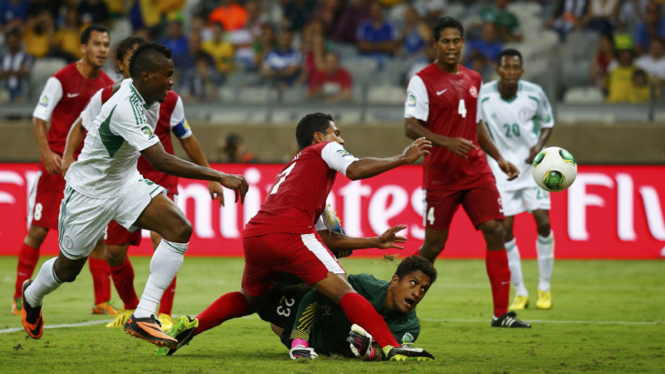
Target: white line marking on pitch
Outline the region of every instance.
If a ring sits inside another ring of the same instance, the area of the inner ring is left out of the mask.
[[[585,324],[608,325],[650,325],[665,324],[665,321],[577,321],[569,320],[571,321],[561,320],[525,320],[525,322],[533,323],[566,324]],[[485,323],[489,322],[489,319],[442,319],[420,318],[420,320],[430,322],[481,322]]]
[[[652,325],[665,324],[665,321],[581,321],[549,320],[529,320],[526,322],[534,323],[557,324],[584,324],[607,325]],[[88,321],[79,323],[67,324],[50,325],[43,327],[46,329],[54,329],[78,327],[105,324],[113,320],[104,320],[102,321]],[[483,323],[487,323],[488,319],[443,319],[421,318],[419,320],[430,322],[462,322]],[[23,331],[25,329],[21,328],[11,328],[0,330],[0,334],[2,334]],[[258,319],[256,316],[247,316],[248,319]]]
[[[96,325],[100,324],[104,324],[114,321],[112,320],[105,320],[101,321],[97,320],[95,321],[88,321],[79,323],[67,324],[50,325],[44,326],[44,329],[54,329],[65,328],[85,326]],[[20,328],[11,328],[0,330],[0,334],[16,332],[25,330],[22,327]]]

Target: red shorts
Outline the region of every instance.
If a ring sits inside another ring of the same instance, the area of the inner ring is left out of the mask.
[[[104,241],[106,245],[123,245],[127,244],[135,246],[139,246],[141,242],[141,229],[133,233],[130,232],[125,228],[116,222],[117,221],[112,220],[109,224],[107,228],[107,233]],[[177,203],[177,195],[171,194],[170,193],[166,196],[173,201]]]
[[[28,220],[29,224],[50,229],[58,230],[58,220],[61,202],[64,196],[64,191],[66,182],[61,174],[49,174],[44,165],[40,162],[39,172],[29,197],[29,201]]]
[[[472,222],[475,228],[478,229],[480,224],[486,221],[493,220],[504,220],[502,203],[500,196],[495,184],[491,183],[465,190],[431,190],[423,191],[424,199],[424,215],[425,227],[438,230],[448,230],[454,215],[461,204]]]
[[[326,278],[329,272],[337,274],[344,274],[345,272],[328,248],[324,245],[318,233],[308,234],[276,233],[253,237],[243,237],[245,264],[242,281],[242,289],[256,298],[265,295],[271,288],[277,275],[282,272],[293,274],[299,277],[310,286]]]

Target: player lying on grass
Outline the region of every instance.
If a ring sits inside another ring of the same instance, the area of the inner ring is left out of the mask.
[[[303,285],[285,281],[275,283],[269,294],[268,303],[260,313],[261,318],[271,323],[271,327],[290,351],[291,358],[316,358],[318,354],[361,358],[374,361],[385,359],[383,352],[368,333],[358,326],[351,323],[341,308],[321,293]],[[422,257],[413,255],[403,260],[390,281],[380,280],[369,274],[348,275],[348,281],[359,294],[366,298],[383,318],[396,340],[403,345],[414,343],[420,333],[419,321],[415,309],[437,277],[437,272],[431,263]]]
[[[368,238],[347,237],[336,215],[330,208],[326,207],[315,227],[323,242],[338,259],[344,257],[350,256],[354,250],[371,248],[388,249],[392,248],[403,249],[399,244],[407,242],[405,237],[396,234],[405,229],[406,225],[398,225],[390,228],[378,237]],[[267,303],[259,312],[259,316],[265,321],[270,322],[273,326],[283,329],[287,327],[290,331],[293,326],[301,299],[313,289],[300,279],[290,274],[281,274],[267,296]],[[193,326],[193,318],[183,315],[167,333],[173,337],[178,336]],[[315,354],[310,357],[311,350],[300,350],[292,358],[306,357],[314,358]],[[156,355],[166,355],[170,350],[166,348],[159,348]],[[397,342],[402,342],[400,334]],[[366,294],[360,293],[369,299]],[[426,265],[431,268],[431,264]],[[348,344],[345,344],[348,350]]]
[[[130,245],[139,246],[141,241],[141,230],[132,233],[114,221],[110,222],[105,239],[106,249],[105,257],[109,264],[114,285],[124,305],[124,310],[119,310],[114,321],[109,323],[106,327],[123,327],[127,320],[135,310],[139,302],[134,286],[134,272],[132,264],[127,255]],[[130,36],[121,42],[116,49],[115,58],[117,70],[123,74],[124,81],[98,91],[92,98],[69,133],[62,163],[63,175],[75,160],[74,153],[102,106],[122,86],[132,82],[129,69],[129,62],[136,48],[146,41],[134,36]],[[209,164],[196,138],[186,120],[182,101],[178,94],[171,90],[159,108],[159,118],[154,132],[159,138],[166,152],[174,154],[171,132],[178,138],[179,142],[192,162],[200,166],[209,167]],[[177,203],[178,189],[178,177],[156,171],[144,157],[138,159],[138,169],[142,176],[163,187],[168,190],[167,197]],[[175,293],[176,277],[166,290],[159,304],[158,317],[165,332],[173,326],[171,314]],[[220,203],[223,204],[222,186],[218,183],[211,180],[208,187],[212,199],[219,198]],[[160,245],[161,237],[155,232],[150,232],[154,251]]]
[[[223,295],[199,315],[192,323],[199,328],[192,329],[182,336],[177,336],[178,345],[171,353],[189,342],[194,336],[210,329],[230,319],[252,314],[260,311],[275,280],[280,273],[290,273],[297,276],[339,305],[352,323],[360,325],[374,337],[389,360],[420,359],[431,359],[431,355],[423,350],[401,346],[394,337],[383,319],[366,299],[357,293],[348,282],[344,271],[330,251],[326,248],[316,230],[315,225],[326,205],[326,199],[333,185],[338,172],[353,180],[365,179],[415,161],[425,154],[429,154],[430,142],[424,139],[417,139],[399,155],[387,158],[356,158],[344,149],[344,142],[331,116],[320,113],[306,115],[296,127],[296,137],[301,150],[276,177],[268,195],[257,214],[249,221],[243,233],[243,242],[245,261],[241,290]]]
[[[146,43],[136,48],[129,65],[133,82],[124,86],[103,105],[86,137],[83,150],[77,162],[71,165],[65,177],[67,184],[59,215],[60,249],[59,256],[46,261],[35,279],[24,281],[22,320],[23,325],[30,338],[39,339],[43,334],[42,302],[44,297],[57,289],[63,282],[73,282],[80,272],[95,244],[103,235],[105,227],[113,220],[130,230],[145,229],[158,232],[163,238],[150,263],[150,275],[137,309],[125,325],[125,332],[160,346],[175,346],[177,341],[164,334],[154,314],[163,294],[181,267],[192,231],[192,225],[173,202],[164,195],[165,189],[142,177],[137,169],[137,160],[142,155],[158,170],[169,174],[187,178],[216,181],[236,192],[236,200],[243,202],[248,186],[243,176],[226,174],[182,160],[166,152],[154,132],[158,117],[159,103],[164,101],[173,84],[174,67],[170,50],[158,43]]]

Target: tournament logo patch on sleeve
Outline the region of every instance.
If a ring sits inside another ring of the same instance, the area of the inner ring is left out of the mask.
[[[44,107],[48,106],[49,100],[48,96],[43,94],[39,102],[39,105]]]
[[[402,344],[410,344],[414,343],[415,340],[412,334],[406,332],[402,338]]]
[[[347,151],[343,149],[340,149],[336,151],[339,154],[343,157],[352,157],[354,156]]]
[[[416,99],[415,95],[411,94],[409,94],[407,101],[407,105],[410,107],[415,107],[416,105]]]
[[[141,128],[141,130],[143,133],[149,140],[153,138],[154,136],[154,134],[152,130],[151,130],[149,126],[145,126]]]

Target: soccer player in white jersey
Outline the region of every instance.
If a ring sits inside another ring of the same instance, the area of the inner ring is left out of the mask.
[[[496,178],[497,186],[502,200],[505,218],[503,222],[512,283],[515,289],[515,298],[509,310],[521,310],[528,307],[529,295],[523,281],[520,256],[513,233],[514,216],[527,211],[532,214],[535,220],[538,234],[536,245],[540,278],[538,286],[538,299],[536,305],[538,309],[550,309],[552,305],[550,285],[554,259],[554,242],[549,220],[550,200],[549,193],[537,186],[531,175],[531,164],[534,158],[544,147],[551,134],[554,123],[552,109],[542,88],[538,85],[520,79],[523,73],[523,61],[519,51],[512,49],[506,49],[499,54],[497,72],[501,79],[487,83],[482,86],[480,93],[480,102],[483,121],[486,123],[496,145],[505,159],[517,166],[520,171],[519,178],[509,182],[495,161],[488,157],[490,166]]]
[[[71,165],[65,177],[67,184],[59,215],[60,249],[59,256],[46,261],[35,279],[23,282],[22,323],[29,336],[38,340],[43,333],[42,302],[44,297],[54,291],[64,282],[72,282],[80,272],[95,244],[110,221],[114,220],[129,230],[146,229],[159,233],[163,239],[153,255],[150,265],[150,275],[138,307],[125,325],[125,332],[159,346],[175,347],[178,341],[164,334],[154,314],[164,292],[176,275],[183,261],[192,232],[192,226],[173,201],[167,198],[163,187],[143,178],[137,169],[137,160],[142,154],[156,170],[180,177],[216,181],[236,192],[236,200],[242,202],[249,186],[241,175],[230,175],[185,161],[167,153],[154,132],[158,117],[159,102],[164,101],[173,84],[174,67],[170,50],[158,43],[146,43],[136,49],[129,64],[133,82],[124,86],[103,105],[86,137],[83,150],[77,162]]]

